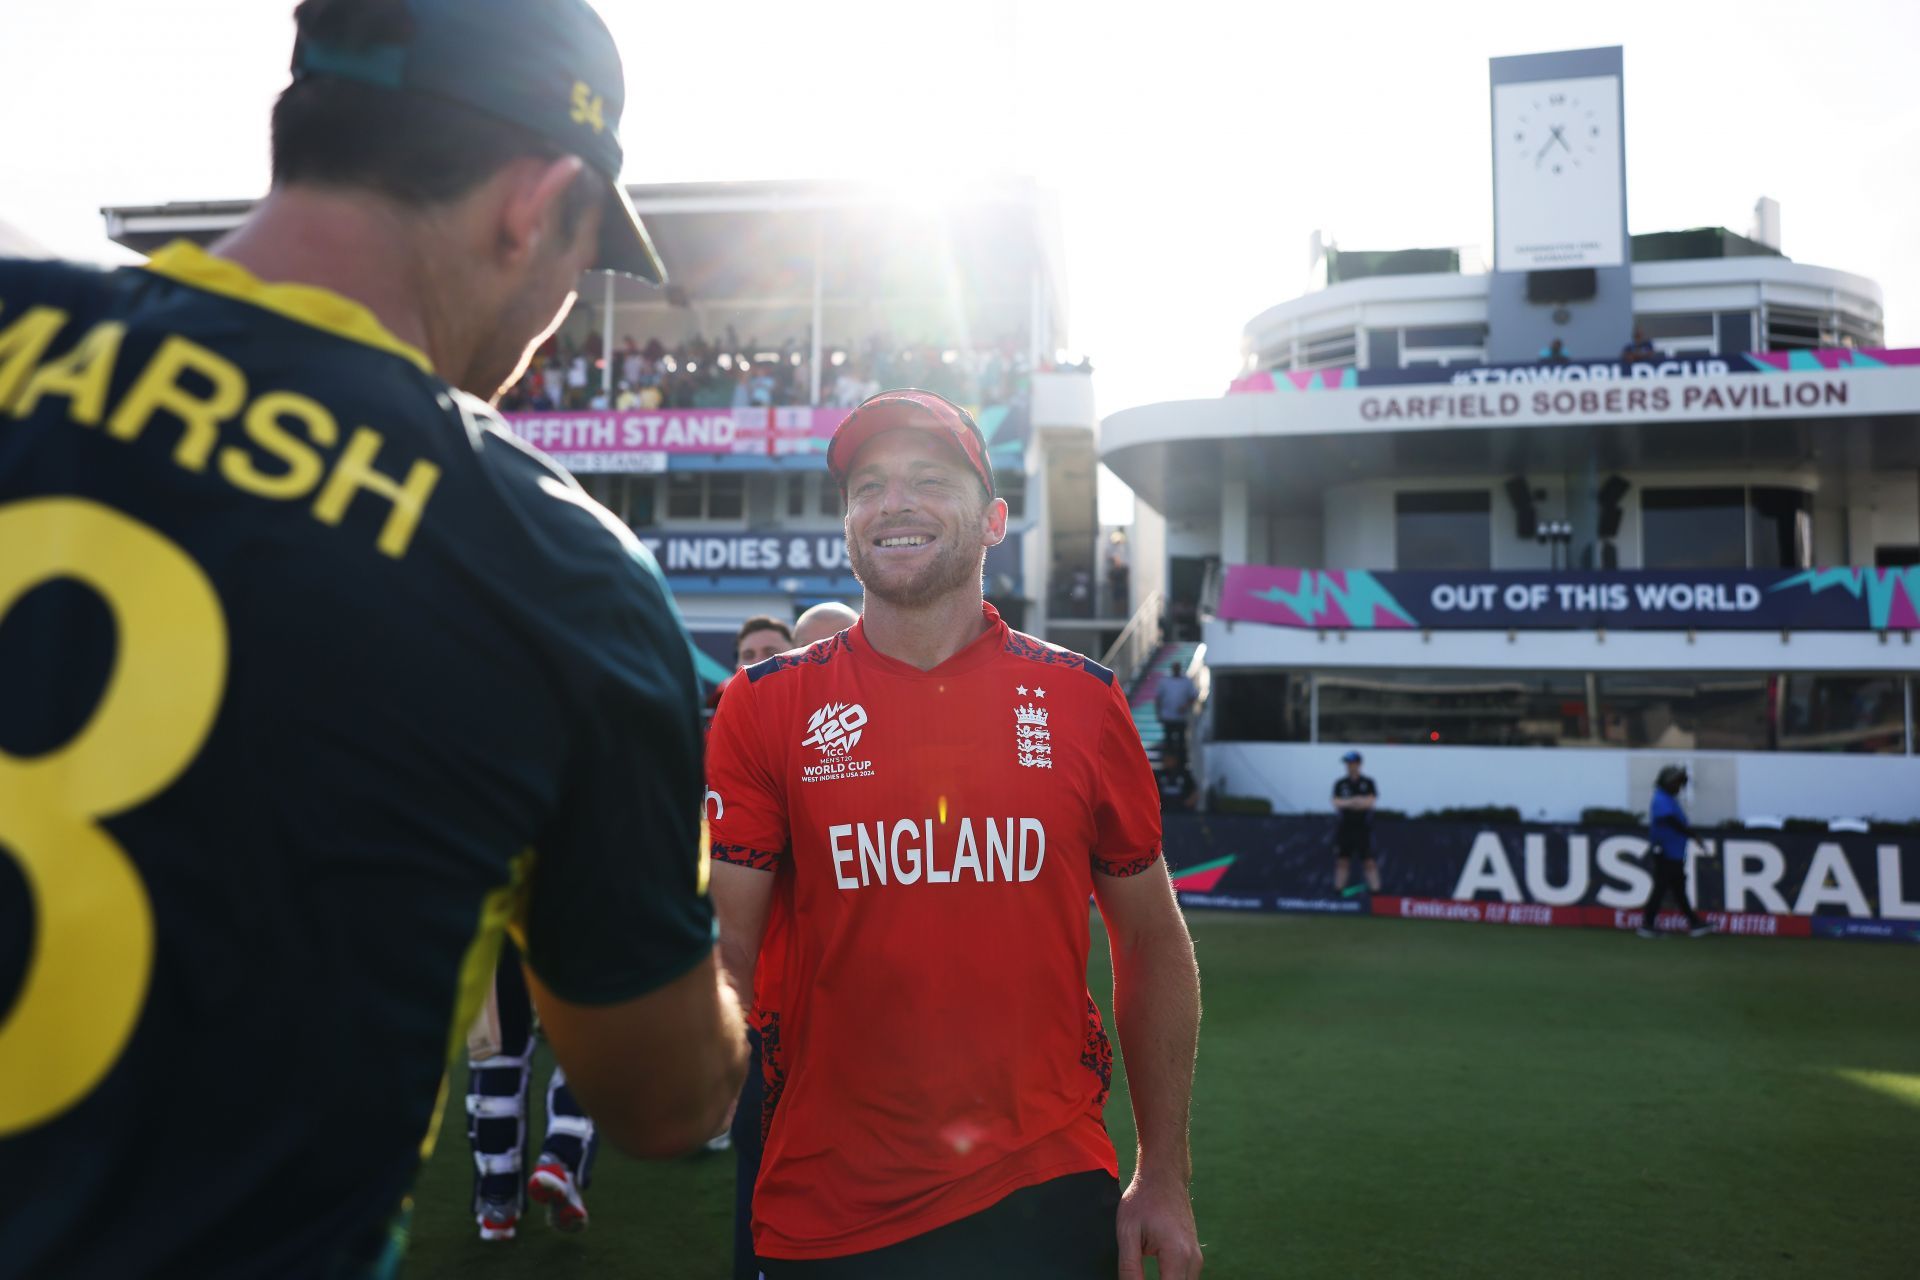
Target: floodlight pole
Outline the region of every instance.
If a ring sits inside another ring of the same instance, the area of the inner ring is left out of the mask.
[[[1030,263],[1029,316],[1029,373],[1038,373],[1042,360],[1041,336],[1043,295],[1040,266],[1037,260]]]
[[[615,276],[614,272],[604,272],[605,296],[603,323],[603,368],[602,391],[609,409],[613,407],[613,397],[612,393],[614,341]]]
[[[811,335],[809,366],[810,370],[810,404],[817,407],[821,402],[823,344],[822,333],[823,324],[824,234],[824,214],[816,211],[814,226]]]

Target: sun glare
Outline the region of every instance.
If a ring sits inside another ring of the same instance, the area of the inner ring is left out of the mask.
[[[1920,1109],[1920,1074],[1911,1074],[1843,1068],[1834,1068],[1831,1073],[1838,1078],[1916,1109]]]

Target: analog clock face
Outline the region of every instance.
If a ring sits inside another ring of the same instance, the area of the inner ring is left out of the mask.
[[[1549,176],[1565,175],[1601,161],[1606,133],[1610,131],[1611,120],[1603,121],[1597,104],[1583,100],[1579,93],[1547,87],[1516,113],[1509,141],[1510,163]]]
[[[1501,271],[1623,265],[1625,261],[1620,79],[1615,75],[1495,84],[1493,88],[1493,151],[1495,190],[1495,265]]]

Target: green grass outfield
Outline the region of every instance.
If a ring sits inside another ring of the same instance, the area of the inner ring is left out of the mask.
[[[1195,912],[1206,1005],[1194,1111],[1195,1200],[1210,1279],[1316,1276],[1911,1276],[1920,1273],[1915,1193],[1920,1186],[1920,954],[1893,944],[1719,938],[1646,940],[1596,931]],[[605,1151],[589,1199],[594,1222],[585,1236],[561,1239],[533,1214],[510,1245],[480,1245],[468,1214],[469,1172],[457,1073],[439,1152],[418,1185],[411,1278],[623,1276],[724,1278],[729,1255],[732,1155],[646,1166]],[[1108,1121],[1127,1167],[1134,1136],[1119,1073]],[[1093,991],[1107,1003],[1105,949],[1095,946]]]

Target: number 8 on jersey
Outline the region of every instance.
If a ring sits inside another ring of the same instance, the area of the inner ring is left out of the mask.
[[[118,1060],[138,1020],[153,965],[153,912],[134,861],[101,824],[162,792],[193,762],[214,722],[226,680],[227,628],[218,597],[205,574],[180,548],[149,527],[98,503],[75,498],[45,498],[0,506],[0,622],[30,590],[60,577],[79,581],[101,596],[113,615],[118,647],[98,708],[65,745],[29,759],[0,752],[0,848],[15,861],[31,893],[36,923],[25,977],[0,1030],[0,1137],[41,1125],[85,1098]]]

